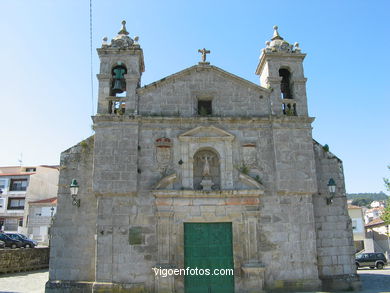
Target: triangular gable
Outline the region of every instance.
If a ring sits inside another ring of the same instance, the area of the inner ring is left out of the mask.
[[[208,141],[213,140],[226,140],[230,141],[234,140],[235,136],[219,128],[212,126],[199,126],[186,132],[180,135],[179,136],[179,140],[183,141],[196,140],[203,138],[207,139]]]
[[[138,89],[138,93],[145,93],[158,87],[162,86],[167,83],[174,81],[174,80],[183,76],[188,75],[194,72],[203,71],[210,71],[220,75],[227,79],[253,89],[257,90],[266,94],[271,92],[271,90],[267,89],[247,80],[235,75],[221,69],[215,66],[207,65],[208,66],[202,65],[196,65],[191,67],[190,67],[171,75]]]

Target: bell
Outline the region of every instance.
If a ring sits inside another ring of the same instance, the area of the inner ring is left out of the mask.
[[[120,79],[115,79],[114,83],[113,90],[115,93],[119,93],[123,92],[122,84],[122,80]]]

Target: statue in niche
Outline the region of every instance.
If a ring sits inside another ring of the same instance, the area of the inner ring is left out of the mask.
[[[207,154],[203,156],[202,155],[201,159],[204,163],[203,171],[202,173],[203,177],[209,177],[211,176],[210,169],[209,160],[212,160],[214,156]]]
[[[193,167],[194,175],[194,188],[199,190],[214,190],[220,188],[220,171],[219,162],[217,154],[210,150],[204,150],[196,153],[194,157],[194,163]]]

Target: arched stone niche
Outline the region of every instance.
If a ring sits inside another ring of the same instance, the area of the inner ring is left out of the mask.
[[[220,184],[220,159],[218,153],[214,150],[210,148],[201,149],[196,152],[193,159],[193,184],[195,190],[219,190],[221,185]]]
[[[211,150],[219,157],[219,185],[221,190],[228,189],[233,189],[233,168],[232,147],[232,143],[235,138],[233,135],[223,130],[213,126],[199,126],[182,134],[178,137],[180,144],[179,148],[180,158],[183,162],[180,170],[183,189],[198,189],[199,187],[197,179],[194,182],[194,178],[198,178],[198,174],[194,175],[194,169],[198,171],[198,165],[202,165],[196,159],[196,155],[199,151],[206,150]]]

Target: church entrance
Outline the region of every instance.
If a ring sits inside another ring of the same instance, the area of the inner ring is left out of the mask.
[[[189,267],[193,273],[197,268],[197,275],[185,275],[185,293],[234,293],[233,257],[232,236],[232,223],[184,223],[184,260],[185,268]]]

